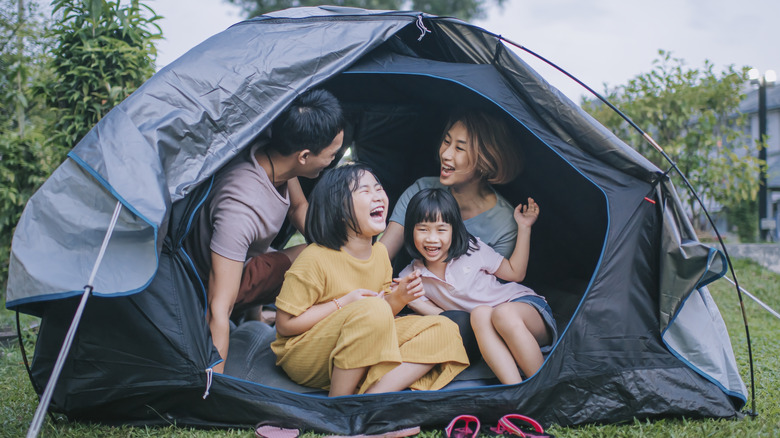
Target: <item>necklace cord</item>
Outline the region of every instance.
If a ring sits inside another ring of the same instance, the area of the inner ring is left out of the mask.
[[[272,185],[276,186],[275,185],[275,171],[273,162],[267,149],[264,149],[264,152],[269,162],[271,168],[272,176],[271,175]]]

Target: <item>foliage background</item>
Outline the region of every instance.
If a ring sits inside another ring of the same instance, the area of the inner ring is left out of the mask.
[[[650,72],[637,75],[626,84],[606,89],[603,96],[627,115],[657,142],[674,161],[702,199],[709,212],[721,207],[734,210],[748,207],[757,197],[759,170],[766,163],[757,159],[757,148],[763,146],[754,143],[744,131],[746,121],[737,109],[744,96],[742,90],[746,80],[747,67],[737,68],[730,66],[720,72],[716,72],[712,63],[707,60],[701,68],[689,68],[682,59],[673,57],[671,52],[660,50]],[[582,100],[582,107],[619,137],[641,153],[664,171],[670,167],[669,162],[635,130],[616,113],[595,98]],[[694,226],[701,231],[704,226],[701,207],[678,179],[679,194],[686,205]],[[750,240],[751,229],[745,227],[740,231],[746,240]],[[679,176],[673,172],[672,178]]]
[[[64,159],[67,153],[107,112],[135,90],[154,73],[156,55],[155,40],[161,37],[161,31],[155,22],[160,18],[152,9],[137,0],[124,1],[88,0],[54,0],[46,18],[38,2],[21,0],[0,0],[0,121],[0,177],[4,183],[0,186],[0,284],[5,288],[12,234],[27,200]]]
[[[35,91],[37,86],[50,81],[49,54],[53,41],[46,31],[50,23],[43,15],[35,2],[25,2],[18,0],[0,0],[0,182],[0,281],[0,285],[5,285],[12,233],[27,200],[59,163],[60,156],[48,141],[47,130],[55,116],[45,102]]]

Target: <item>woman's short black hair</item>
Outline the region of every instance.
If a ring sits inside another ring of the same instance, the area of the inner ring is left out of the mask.
[[[468,253],[468,251],[478,249],[478,243],[475,237],[468,232],[463,222],[459,207],[456,200],[448,190],[437,188],[426,188],[415,194],[408,203],[405,217],[404,240],[404,246],[409,254],[416,259],[422,259],[423,257],[414,244],[414,229],[417,224],[423,222],[435,222],[440,220],[451,225],[452,229],[452,236],[451,245],[447,255],[446,262]]]
[[[358,163],[350,163],[327,170],[323,174],[309,196],[309,204],[305,224],[305,237],[308,243],[315,243],[338,251],[347,241],[349,229],[359,234],[360,230],[354,212],[352,193],[357,189],[361,177],[367,172],[373,175],[378,182],[379,180],[374,173],[368,166]]]

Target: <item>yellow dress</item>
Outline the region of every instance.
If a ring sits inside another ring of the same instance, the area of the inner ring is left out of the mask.
[[[277,357],[277,365],[281,366],[292,380],[306,386],[329,389],[333,366],[343,369],[369,367],[366,377],[359,387],[359,393],[363,393],[389,371],[404,362],[436,364],[432,370],[411,385],[412,389],[433,390],[442,388],[469,364],[456,324],[447,318],[439,316],[407,316],[395,318],[389,305],[384,299],[369,297],[346,305],[330,314],[303,334],[287,337],[278,335],[271,347]],[[276,307],[296,317],[314,305],[340,298],[355,289],[385,290],[392,279],[392,270],[386,248],[380,243],[375,243],[370,259],[362,260],[355,258],[343,251],[336,251],[314,244],[308,246],[298,257],[286,274],[282,289],[276,301]]]

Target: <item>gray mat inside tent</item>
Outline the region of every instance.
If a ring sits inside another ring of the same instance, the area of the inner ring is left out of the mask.
[[[275,356],[270,347],[276,336],[275,328],[258,321],[247,321],[242,323],[231,332],[228,359],[225,366],[225,374],[242,379],[281,389],[302,393],[317,393],[326,394],[323,390],[307,387],[293,383],[281,368],[275,365]],[[458,375],[446,388],[450,389],[497,384],[497,379],[484,361],[481,360]]]

